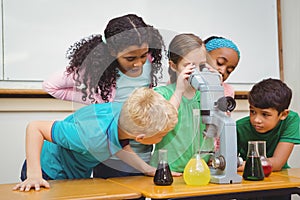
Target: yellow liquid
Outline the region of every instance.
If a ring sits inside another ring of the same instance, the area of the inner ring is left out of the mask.
[[[202,159],[197,160],[196,158],[192,158],[187,164],[185,167],[183,176],[184,180],[187,185],[192,185],[197,186],[206,185],[209,183],[210,179],[210,171],[205,161]]]

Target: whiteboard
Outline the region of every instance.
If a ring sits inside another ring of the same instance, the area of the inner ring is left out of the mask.
[[[23,88],[35,83],[40,87],[42,81],[57,70],[65,69],[68,63],[65,54],[70,45],[84,37],[94,34],[102,34],[109,20],[115,17],[130,13],[134,13],[142,17],[148,23],[159,29],[162,34],[167,45],[174,35],[181,33],[194,33],[204,39],[212,35],[222,36],[232,40],[237,44],[241,52],[241,58],[238,66],[227,81],[238,90],[247,90],[250,86],[264,78],[269,77],[280,78],[278,39],[277,12],[276,0],[174,0],[64,0],[3,0],[3,35],[4,47],[0,52],[3,51],[4,61],[1,72],[0,88],[6,87]]]

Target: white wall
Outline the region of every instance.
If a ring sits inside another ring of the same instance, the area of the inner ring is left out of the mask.
[[[28,122],[35,120],[49,120],[62,119],[66,116],[70,114],[73,110],[78,109],[81,105],[61,101],[53,99],[6,99],[0,98],[0,125],[1,129],[0,134],[0,149],[1,147],[0,156],[1,163],[0,166],[0,183],[7,183],[18,182],[20,174],[21,166],[25,158],[25,130]]]
[[[300,72],[300,25],[299,21],[300,19],[300,0],[281,0],[282,32],[283,51],[284,73],[284,79],[286,83],[290,86],[293,91],[293,96],[291,106],[290,108],[300,113],[300,80],[299,76]],[[300,156],[300,145],[296,145],[290,157],[289,164],[294,167],[300,167],[299,154]]]
[[[300,72],[300,25],[299,21],[300,19],[300,0],[289,0],[287,1],[281,0],[282,20],[282,27],[283,31],[282,32],[283,50],[284,72],[284,79],[287,84],[292,88],[293,92],[293,98],[291,108],[299,113],[300,111],[300,106],[299,102],[300,98],[300,80],[299,76]]]

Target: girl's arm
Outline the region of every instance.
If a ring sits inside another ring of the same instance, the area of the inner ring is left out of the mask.
[[[153,167],[149,165],[144,161],[131,149],[130,145],[126,145],[122,150],[116,153],[116,157],[117,155],[121,160],[138,170],[142,172],[146,175],[150,176],[154,176],[155,174],[156,168]],[[181,173],[173,172],[172,171],[172,176],[179,176],[183,175]]]
[[[44,187],[49,188],[50,186],[48,182],[42,178],[42,172],[40,162],[40,157],[43,144],[44,140],[48,140],[48,141],[52,142],[51,133],[51,129],[54,121],[35,121],[30,123],[29,123],[26,129],[26,151],[27,173],[27,179],[21,183],[17,184],[12,190],[28,191],[32,188],[35,188],[35,190],[40,190],[40,186]]]
[[[273,156],[268,158],[272,165],[272,171],[280,171],[285,164],[287,162],[290,155],[291,154],[294,147],[294,145],[293,143],[285,142],[279,142],[274,152]]]
[[[73,74],[69,74],[65,71],[61,71],[54,74],[42,83],[42,86],[44,90],[52,96],[58,99],[76,102],[86,104],[88,104],[88,101],[83,101],[82,98],[83,92],[82,94],[81,90],[76,87],[75,82],[73,79]]]

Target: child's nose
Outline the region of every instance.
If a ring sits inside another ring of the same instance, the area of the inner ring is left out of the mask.
[[[261,119],[259,116],[256,116],[254,119],[255,122],[260,123],[261,123],[262,120]]]
[[[220,66],[219,65],[218,70],[221,74],[225,74],[226,70],[226,66]]]
[[[135,62],[133,66],[136,67],[142,67],[144,64],[143,60],[137,60],[139,61]]]

